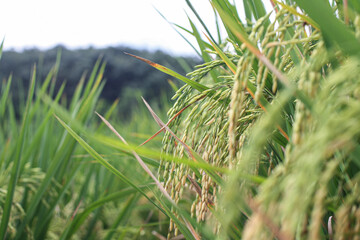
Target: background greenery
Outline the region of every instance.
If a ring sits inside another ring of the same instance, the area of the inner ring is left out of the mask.
[[[28,86],[32,67],[35,63],[37,66],[37,82],[41,83],[55,63],[59,51],[61,51],[61,57],[55,90],[57,91],[64,81],[66,84],[63,95],[69,98],[73,96],[76,86],[83,75],[88,75],[97,60],[101,58],[103,62],[107,62],[103,77],[106,82],[99,98],[106,100],[110,104],[118,98],[120,99],[121,113],[124,117],[124,119],[130,115],[131,109],[138,106],[138,101],[141,96],[150,101],[153,101],[158,104],[171,97],[173,91],[168,81],[169,77],[145,64],[138,64],[138,61],[124,54],[126,52],[152,59],[161,64],[174,69],[182,74],[188,72],[196,65],[200,63],[200,58],[190,57],[172,56],[161,51],[157,51],[151,52],[143,50],[138,50],[125,47],[110,47],[102,49],[91,48],[72,50],[68,49],[63,46],[58,46],[48,50],[27,49],[20,52],[12,51],[4,51],[0,66],[0,79],[6,78],[12,73],[13,82],[11,89],[16,106],[20,98],[26,95],[25,90]],[[180,84],[176,79],[175,84]]]

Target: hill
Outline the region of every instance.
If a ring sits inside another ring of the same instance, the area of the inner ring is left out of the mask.
[[[14,82],[13,87],[18,96],[13,96],[16,103],[24,94],[24,89],[27,89],[32,67],[36,63],[38,75],[37,79],[39,83],[44,80],[51,67],[54,66],[58,52],[61,50],[61,61],[56,85],[58,89],[65,80],[66,82],[65,94],[68,98],[72,96],[75,88],[83,74],[89,75],[96,61],[100,58],[106,63],[104,78],[106,82],[101,98],[112,103],[115,99],[120,98],[120,104],[127,113],[137,101],[140,95],[151,101],[159,101],[164,95],[168,97],[173,93],[167,80],[169,77],[153,68],[125,54],[126,52],[149,59],[160,64],[168,67],[184,75],[189,69],[183,70],[200,63],[200,60],[196,58],[172,56],[161,51],[156,51],[152,52],[124,47],[119,46],[99,49],[90,47],[91,48],[71,50],[63,46],[57,46],[49,50],[28,49],[21,52],[13,51],[4,51],[0,64],[0,79],[6,79],[12,73]]]

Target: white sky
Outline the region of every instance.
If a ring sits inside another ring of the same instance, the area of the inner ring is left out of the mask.
[[[72,48],[93,46],[98,47],[123,45],[153,50],[160,48],[168,52],[178,54],[195,54],[194,50],[171,27],[156,11],[155,6],[171,22],[190,28],[185,11],[194,19],[184,0],[76,0],[3,0],[1,4],[0,23],[0,39],[5,37],[4,49],[14,48],[18,50],[35,46],[41,48],[48,48],[58,44],[63,44],[68,47]],[[208,0],[193,0],[192,2],[200,15],[214,34],[215,23],[211,6]]]

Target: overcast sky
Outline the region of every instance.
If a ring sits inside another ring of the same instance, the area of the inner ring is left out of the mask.
[[[184,0],[83,0],[3,0],[1,4],[0,25],[0,38],[5,37],[4,49],[14,48],[18,50],[35,46],[41,48],[48,48],[58,44],[63,44],[68,47],[72,48],[93,46],[98,47],[122,45],[154,50],[160,48],[168,52],[178,54],[195,54],[194,50],[187,44],[155,10],[156,7],[170,21],[189,28],[189,24],[185,12],[192,16]],[[200,15],[211,29],[215,28],[212,8],[208,0],[194,0],[193,3]]]

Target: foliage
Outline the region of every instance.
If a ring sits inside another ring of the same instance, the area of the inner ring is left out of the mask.
[[[221,239],[236,238],[251,239],[295,239],[349,238],[359,234],[360,219],[358,205],[359,201],[357,188],[359,176],[359,70],[359,56],[360,11],[352,3],[347,6],[338,1],[331,6],[324,1],[293,1],[299,4],[294,6],[290,1],[281,3],[274,1],[272,13],[267,14],[262,1],[244,1],[246,24],[242,23],[237,7],[226,0],[212,0],[211,4],[221,19],[228,34],[226,41],[216,43],[210,35],[203,41],[197,34],[197,30],[190,31],[197,38],[200,48],[207,46],[207,52],[214,55],[212,61],[204,57],[205,63],[189,75],[190,79],[204,85],[208,90],[200,91],[189,84],[181,88],[174,97],[177,101],[168,113],[170,119],[184,108],[189,108],[169,124],[169,128],[189,147],[182,145],[168,130],[164,138],[164,152],[178,156],[188,155],[191,159],[190,149],[200,155],[203,160],[213,166],[230,169],[228,174],[219,174],[224,181],[220,183],[204,169],[195,170],[186,164],[163,162],[160,168],[160,178],[177,203],[181,201],[194,202],[188,210],[200,222],[206,222]],[[177,235],[176,225],[170,222],[170,231]],[[347,22],[343,22],[343,14],[347,16]],[[254,181],[258,176],[262,181]]]
[[[115,176],[107,174],[107,170],[96,164],[57,121],[54,115],[66,120],[71,127],[83,132],[81,135],[93,135],[97,132],[107,133],[105,128],[97,121],[94,111],[101,111],[106,107],[105,117],[112,119],[118,119],[115,114],[119,105],[117,101],[111,106],[98,99],[104,85],[102,78],[106,65],[98,61],[84,85],[84,79],[78,83],[72,98],[65,100],[64,93],[65,83],[56,92],[55,87],[60,61],[58,56],[58,62],[50,71],[43,83],[38,82],[36,69],[34,66],[26,101],[19,103],[20,112],[18,118],[15,114],[14,105],[11,96],[12,77],[3,82],[0,104],[0,169],[1,173],[0,184],[0,239],[110,239],[114,237],[150,237],[152,229],[157,229],[166,222],[157,211],[145,204],[140,207],[134,208],[143,202],[139,195],[125,183],[115,180]],[[126,152],[114,153],[101,146],[95,148],[103,150],[103,157],[111,158],[110,162],[119,169],[126,169],[123,177],[140,187],[137,188],[147,193],[153,187],[147,184],[147,176],[134,165]],[[150,124],[146,126],[140,123],[150,119],[140,111],[130,122],[122,125],[124,135],[130,139],[140,139],[157,128]],[[156,140],[151,143],[157,147],[160,141]],[[147,162],[158,166],[155,161],[148,160]],[[135,136],[136,132],[140,132],[143,136]]]
[[[100,49],[92,48],[72,50],[68,49],[63,46],[58,46],[48,50],[28,49],[21,52],[11,51],[4,51],[0,66],[0,79],[7,78],[11,73],[13,76],[13,83],[11,89],[16,107],[26,94],[26,90],[28,86],[28,77],[33,64],[37,64],[37,80],[40,84],[56,61],[58,51],[61,51],[61,63],[59,67],[55,92],[61,87],[62,83],[66,82],[64,93],[68,98],[72,98],[79,80],[84,77],[84,74],[88,74],[99,57],[106,63],[106,67],[103,78],[106,82],[100,96],[101,99],[105,99],[110,104],[117,99],[120,99],[119,105],[124,119],[129,120],[131,114],[129,114],[137,105],[139,96],[143,96],[150,101],[161,103],[164,97],[170,97],[172,91],[167,81],[167,76],[157,71],[146,65],[139,65],[136,60],[126,56],[123,52],[127,52],[153,59],[162,64],[175,69],[184,74],[184,69],[199,63],[199,59],[189,57],[185,58],[176,56],[172,56],[160,51],[151,52],[138,50],[125,47],[111,47]],[[85,85],[87,79],[85,76]]]
[[[272,0],[273,9],[269,14],[262,1],[243,1],[244,14],[238,7],[227,0],[210,1],[226,32],[228,38],[215,40],[209,30],[203,38],[193,20],[189,20],[191,29],[179,28],[195,37],[200,47],[204,63],[186,77],[167,67],[141,57],[133,56],[186,83],[178,90],[173,98],[175,102],[168,112],[168,120],[165,124],[145,100],[145,105],[160,129],[142,144],[124,135],[126,129],[118,128],[109,114],[99,114],[100,119],[105,125],[97,131],[89,120],[101,88],[100,81],[91,81],[83,98],[75,97],[69,114],[54,101],[42,94],[48,110],[54,111],[58,117],[47,120],[59,122],[69,135],[62,130],[67,139],[58,140],[60,154],[52,160],[55,164],[77,164],[73,160],[59,161],[73,154],[60,146],[70,144],[75,148],[75,140],[82,146],[76,150],[83,155],[83,150],[104,167],[92,166],[102,173],[95,176],[112,179],[96,187],[119,185],[130,187],[99,199],[96,190],[93,201],[61,232],[63,238],[81,235],[83,230],[90,234],[96,225],[91,220],[87,228],[81,228],[89,215],[96,207],[115,198],[128,198],[117,218],[125,221],[123,212],[131,206],[130,211],[134,211],[144,202],[149,203],[148,208],[165,216],[169,229],[151,233],[158,238],[179,239],[357,239],[360,231],[359,189],[360,145],[360,48],[360,8],[356,1],[311,1],[307,0],[281,1]],[[50,193],[40,201],[44,194],[42,185],[49,187],[48,181],[42,181],[36,194],[28,193],[36,200],[20,201],[12,208],[12,199],[17,199],[17,176],[25,176],[26,166],[21,147],[30,142],[24,131],[30,131],[32,110],[36,103],[25,106],[22,127],[16,136],[16,144],[11,144],[14,154],[5,155],[11,174],[4,204],[0,230],[15,225],[18,238],[38,227],[33,205],[47,203]],[[58,186],[68,186],[65,178],[56,178],[59,173],[50,168],[37,176],[38,180],[52,177]],[[155,138],[164,131],[161,152],[149,144],[159,145]],[[73,202],[59,191],[55,203]],[[202,26],[206,27],[189,0],[187,2]],[[139,164],[122,165],[129,158]],[[121,165],[113,160],[120,151]],[[114,219],[111,229],[120,229]],[[88,190],[88,181],[84,180],[83,187]],[[158,179],[152,173],[158,168]],[[17,125],[11,120],[7,120],[12,127]],[[30,88],[28,104],[34,88]],[[15,119],[10,113],[5,119]],[[149,231],[145,231],[146,237],[150,237]],[[86,171],[94,170],[83,166]]]

